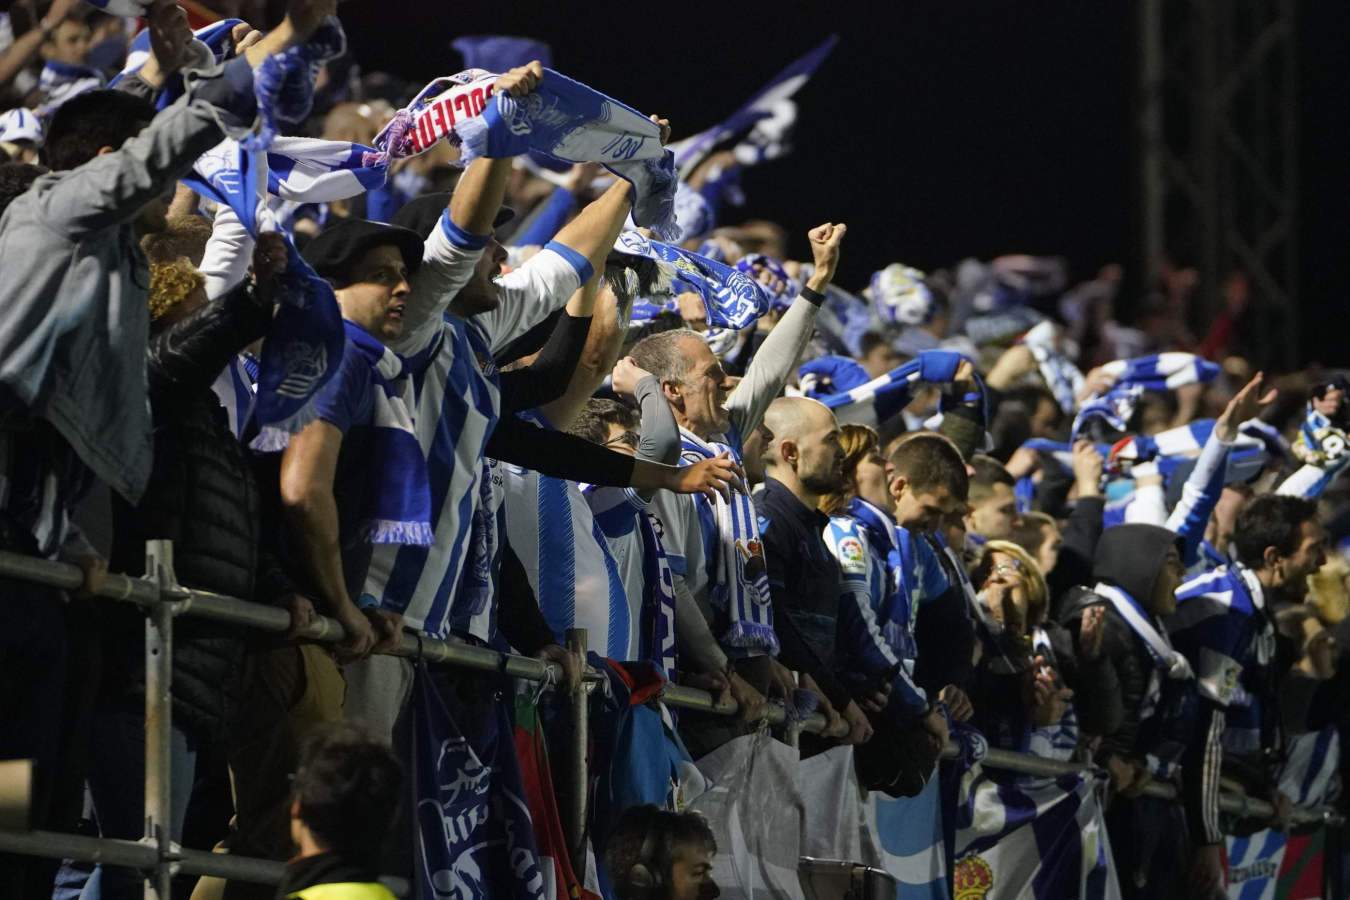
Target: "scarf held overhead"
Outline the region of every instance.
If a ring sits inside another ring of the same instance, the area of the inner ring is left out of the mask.
[[[746,274],[724,264],[676,247],[647,239],[635,231],[626,231],[620,234],[614,245],[614,250],[621,253],[655,260],[662,274],[663,286],[654,290],[673,291],[675,283],[699,293],[706,305],[708,322],[711,327],[739,329],[746,327],[768,311],[769,299],[762,286]]]
[[[665,238],[677,234],[674,201],[677,184],[672,154],[661,144],[659,126],[637,111],[547,67],[538,88],[520,98],[494,91],[497,75],[476,68],[432,81],[375,137],[376,159],[387,161],[423,153],[443,139],[460,148],[463,164],[481,157],[500,158],[523,155],[533,151],[566,162],[599,162],[615,175],[630,182],[634,189],[633,220],[638,226],[649,227]]]

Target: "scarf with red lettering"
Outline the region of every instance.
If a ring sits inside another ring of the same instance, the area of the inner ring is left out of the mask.
[[[598,162],[634,186],[633,222],[668,238],[677,234],[674,203],[677,182],[672,154],[661,145],[659,126],[636,110],[548,68],[537,89],[520,98],[493,91],[498,76],[476,68],[430,82],[375,139],[376,152],[366,161],[367,165],[420,154],[444,139],[460,149],[463,164],[481,157],[502,158],[536,152],[566,162]]]

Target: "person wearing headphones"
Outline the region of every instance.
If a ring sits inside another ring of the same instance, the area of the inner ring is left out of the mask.
[[[709,825],[701,815],[693,812],[677,813],[649,804],[631,807],[624,812],[609,837],[605,851],[605,863],[615,900],[712,900],[721,894],[712,874],[712,858],[717,850],[715,837]]]

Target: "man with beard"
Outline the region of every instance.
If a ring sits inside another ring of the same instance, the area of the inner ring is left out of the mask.
[[[806,398],[778,398],[769,407],[764,421],[775,437],[765,451],[765,487],[758,505],[761,532],[776,622],[790,622],[792,627],[778,628],[782,662],[790,668],[810,675],[832,707],[842,713],[848,732],[838,735],[846,743],[865,743],[871,736],[873,726],[836,673],[835,652],[842,597],[847,589],[838,563],[822,537],[829,518],[818,509],[821,497],[840,490],[844,482],[843,459],[839,427],[832,412],[820,402]],[[874,617],[864,626],[877,631]]]
[[[1237,563],[1220,567],[1185,583],[1177,591],[1177,608],[1168,623],[1174,645],[1187,656],[1195,672],[1201,703],[1200,718],[1185,759],[1187,817],[1197,848],[1192,868],[1192,886],[1198,896],[1223,885],[1223,834],[1219,826],[1218,785],[1225,754],[1238,758],[1247,753],[1257,756],[1256,779],[1268,787],[1280,758],[1279,684],[1293,661],[1294,653],[1275,628],[1273,604],[1306,586],[1306,578],[1325,564],[1326,536],[1317,518],[1316,503],[1305,498],[1265,495],[1253,500],[1238,516],[1234,537]],[[1277,807],[1289,801],[1273,792]]]

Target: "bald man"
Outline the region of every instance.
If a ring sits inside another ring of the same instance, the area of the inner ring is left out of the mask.
[[[846,735],[840,726],[835,733],[845,743],[863,743],[871,736],[872,727],[845,684],[837,675],[836,634],[842,599],[847,589],[838,563],[829,551],[822,536],[829,518],[817,508],[821,496],[841,489],[844,483],[839,429],[832,412],[820,402],[805,398],[778,398],[769,406],[763,422],[773,436],[764,450],[765,486],[757,505],[777,629],[781,644],[780,662],[811,677],[847,727]]]

